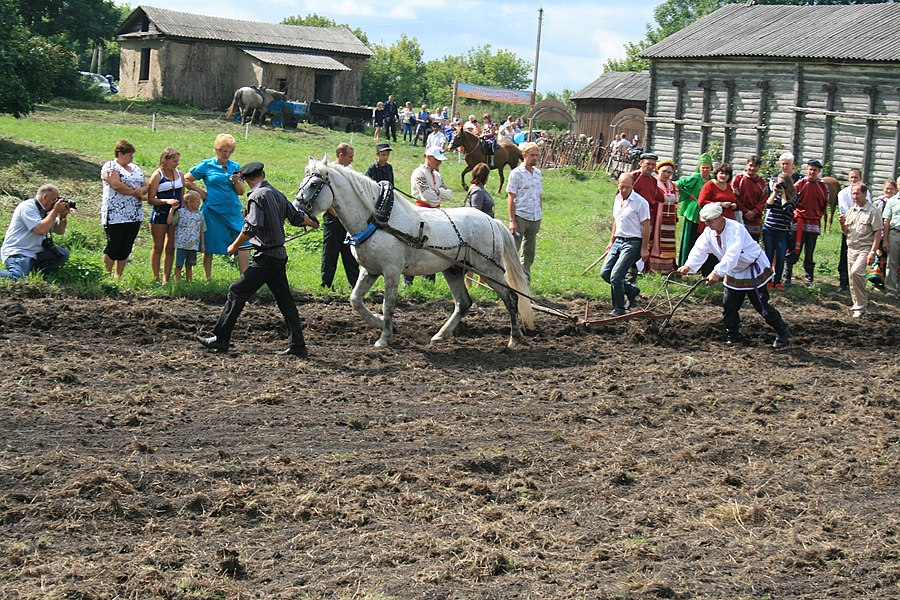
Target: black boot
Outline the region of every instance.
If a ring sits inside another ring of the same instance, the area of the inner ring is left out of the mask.
[[[782,321],[782,326],[776,329],[776,337],[772,345],[773,349],[778,350],[787,347],[789,343],[790,330],[787,324]]]
[[[742,337],[739,330],[731,330],[727,329],[726,331],[725,344],[729,346],[734,346],[738,345],[742,343]]]

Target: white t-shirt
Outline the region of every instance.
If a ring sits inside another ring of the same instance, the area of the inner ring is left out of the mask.
[[[43,241],[46,235],[39,236],[32,230],[44,219],[36,203],[37,199],[29,199],[20,203],[14,211],[5,235],[0,252],[0,260],[6,261],[9,257],[19,255],[34,259],[41,250]]]

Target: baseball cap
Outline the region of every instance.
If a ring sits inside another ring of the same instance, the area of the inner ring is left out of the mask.
[[[431,156],[441,161],[446,160],[446,156],[443,153],[440,147],[436,146],[428,147],[425,152],[425,156]]]

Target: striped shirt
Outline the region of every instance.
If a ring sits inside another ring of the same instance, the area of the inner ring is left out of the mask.
[[[897,194],[888,199],[882,213],[882,218],[888,222],[890,229],[900,231],[900,194]]]
[[[248,198],[248,207],[242,232],[251,237],[249,242],[255,249],[257,253],[279,259],[287,259],[287,255],[284,245],[285,241],[284,224],[285,219],[295,226],[302,226],[306,214],[299,210],[279,191],[269,184],[268,180],[264,180],[251,191]]]
[[[789,231],[792,223],[795,203],[789,202],[782,204],[781,190],[777,190],[775,196],[774,205],[767,205],[767,210],[764,223],[764,229],[778,231]]]

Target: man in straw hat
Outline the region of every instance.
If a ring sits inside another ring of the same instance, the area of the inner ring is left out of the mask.
[[[724,287],[723,313],[727,345],[735,345],[741,343],[739,312],[745,297],[749,297],[752,306],[776,332],[773,349],[781,349],[789,344],[789,328],[777,310],[769,305],[769,297],[766,283],[774,277],[769,261],[758,244],[752,238],[743,225],[722,216],[722,207],[718,204],[708,204],[701,209],[699,216],[706,226],[691,251],[685,264],[676,272],[685,274],[698,271],[709,255],[713,255],[720,260],[705,280],[712,285],[722,279]]]

